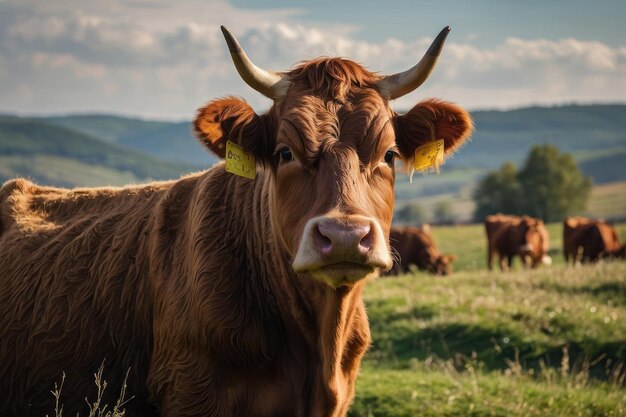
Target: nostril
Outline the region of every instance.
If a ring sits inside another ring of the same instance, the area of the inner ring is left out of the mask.
[[[315,225],[313,229],[313,234],[312,238],[315,246],[321,253],[325,255],[329,255],[332,251],[332,240],[324,234],[320,229],[319,225]]]
[[[366,225],[363,229],[364,234],[359,243],[359,250],[364,254],[365,254],[369,251],[373,244],[374,238],[374,233],[370,225]]]

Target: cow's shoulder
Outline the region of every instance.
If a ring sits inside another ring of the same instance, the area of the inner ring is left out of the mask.
[[[520,217],[507,215],[499,214],[487,216],[485,221],[485,225],[488,237],[489,238],[493,238],[499,236],[516,229],[519,225],[521,221]]]
[[[11,180],[5,182],[0,189],[0,204],[5,204],[11,196],[27,193],[31,188],[36,186],[31,182],[22,178],[19,178]]]
[[[24,210],[27,206],[24,202],[30,199],[32,195],[36,194],[42,188],[27,180],[22,178],[17,178],[4,183],[0,189],[0,217],[10,217],[18,211]]]

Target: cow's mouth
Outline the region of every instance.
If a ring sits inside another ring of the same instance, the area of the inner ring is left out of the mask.
[[[378,268],[372,265],[371,265],[348,262],[341,262],[339,263],[329,264],[310,271],[313,276],[321,280],[334,287],[349,286],[359,281],[374,275]]]

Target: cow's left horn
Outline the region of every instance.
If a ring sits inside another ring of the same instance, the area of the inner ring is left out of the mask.
[[[428,77],[435,65],[442,49],[447,36],[450,31],[450,27],[446,26],[435,39],[422,59],[413,67],[406,71],[384,77],[377,83],[383,95],[392,100],[407,94],[419,87]]]
[[[247,56],[234,36],[223,26],[220,26],[228,46],[233,61],[238,72],[243,80],[251,87],[267,97],[277,101],[285,95],[290,83],[280,75],[274,72],[264,70],[256,66]]]

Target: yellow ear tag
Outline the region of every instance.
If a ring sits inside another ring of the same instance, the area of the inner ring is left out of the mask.
[[[414,157],[414,169],[418,171],[434,167],[435,171],[439,172],[439,166],[443,164],[444,148],[444,139],[437,140],[428,142],[416,149]]]
[[[228,140],[226,144],[225,161],[225,170],[230,173],[254,180],[256,172],[256,165],[254,156],[247,152],[240,146]]]

